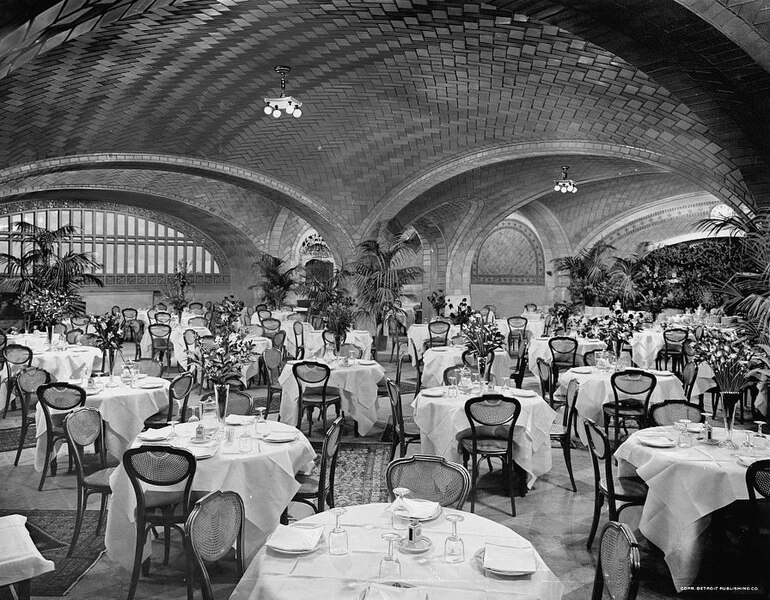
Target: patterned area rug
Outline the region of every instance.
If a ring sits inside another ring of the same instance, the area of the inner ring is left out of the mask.
[[[31,596],[64,596],[91,567],[99,558],[104,551],[104,524],[100,536],[94,536],[98,519],[98,511],[86,511],[80,537],[75,551],[70,559],[66,557],[75,523],[76,512],[72,510],[0,510],[0,516],[12,514],[21,514],[27,516],[27,527],[33,541],[44,557],[55,562],[55,570],[32,579]]]
[[[21,427],[12,427],[0,429],[0,452],[17,451],[19,440],[21,433]],[[26,448],[34,447],[36,442],[36,431],[34,423],[30,423],[26,438],[23,447]]]
[[[336,469],[334,498],[336,506],[345,506],[376,502],[388,502],[388,494],[385,479],[385,471],[389,462],[390,452],[390,444],[343,442],[341,446]],[[318,442],[313,442],[313,447],[320,453],[322,443]]]

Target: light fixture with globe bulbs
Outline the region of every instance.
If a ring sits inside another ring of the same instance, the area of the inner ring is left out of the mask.
[[[577,187],[576,183],[572,180],[568,178],[568,174],[569,166],[562,166],[562,179],[553,180],[555,185],[554,186],[554,192],[568,193],[566,192],[577,193]]]
[[[266,115],[278,118],[284,113],[299,118],[302,114],[301,108],[302,102],[290,96],[286,96],[285,91],[285,77],[290,71],[290,67],[280,65],[273,68],[281,77],[281,92],[280,97],[274,98],[264,98],[265,106],[264,111]]]

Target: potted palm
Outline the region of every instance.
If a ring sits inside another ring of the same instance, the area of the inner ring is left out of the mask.
[[[251,285],[250,289],[258,288],[262,291],[264,302],[275,309],[279,309],[285,304],[287,296],[297,285],[295,278],[297,267],[286,268],[285,261],[264,253],[252,266],[261,279],[257,284]]]
[[[418,280],[424,271],[416,264],[418,260],[417,251],[422,246],[415,230],[412,227],[397,234],[384,227],[380,227],[377,237],[365,240],[358,245],[359,253],[353,269],[358,305],[361,314],[371,320],[374,324],[377,350],[383,351],[387,344],[385,329],[388,319],[399,315],[401,297],[416,301],[416,296],[404,294],[404,286]]]

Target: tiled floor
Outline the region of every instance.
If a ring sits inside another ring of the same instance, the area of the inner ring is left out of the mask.
[[[517,517],[511,518],[509,500],[505,495],[499,472],[486,473],[482,476],[476,512],[505,525],[531,540],[546,562],[565,585],[565,598],[578,600],[589,599],[594,575],[596,552],[586,550],[585,543],[590,525],[593,500],[593,482],[592,469],[587,452],[582,449],[572,451],[578,493],[571,492],[561,450],[553,448],[553,470],[539,479],[526,497],[517,499]],[[0,453],[0,508],[74,508],[76,487],[75,477],[62,475],[49,479],[43,492],[36,491],[38,478],[33,468],[33,448],[23,451],[21,465],[13,467],[14,452]],[[72,599],[117,599],[125,597],[130,575],[103,556],[69,594]],[[141,579],[136,598],[175,600],[186,598],[182,576],[181,547],[176,539],[172,562],[166,569],[153,565],[153,578]],[[645,553],[644,575],[639,598],[645,600],[676,597],[660,555]],[[623,520],[634,527],[638,522],[639,510],[634,508],[624,512]],[[234,585],[226,583],[216,585],[217,597],[227,598]],[[10,426],[17,418],[10,414],[8,419],[0,422],[0,427]],[[535,389],[535,380],[531,377],[525,381],[525,387]],[[404,377],[409,378],[414,374],[409,366]],[[394,365],[385,363],[387,372],[392,373]],[[163,550],[160,546],[156,548],[156,556]],[[379,436],[381,429],[370,436]]]

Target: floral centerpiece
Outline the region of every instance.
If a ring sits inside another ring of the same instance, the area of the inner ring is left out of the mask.
[[[486,366],[485,362],[488,355],[496,350],[504,347],[505,341],[504,335],[500,333],[495,322],[487,322],[479,314],[474,314],[468,320],[463,329],[463,337],[465,338],[466,348],[476,355],[480,377],[484,375]]]
[[[355,322],[357,313],[350,298],[344,298],[328,304],[322,314],[323,322],[326,330],[331,332],[334,336],[335,342],[335,350],[338,352],[342,341]]]
[[[41,323],[47,330],[49,344],[52,340],[53,327],[63,319],[73,313],[75,306],[81,298],[75,294],[43,288],[22,295],[19,301],[22,311],[30,316],[31,320]]]
[[[618,356],[623,345],[630,342],[635,332],[643,331],[644,317],[643,313],[630,311],[626,312],[620,308],[616,308],[611,314],[596,318],[595,330],[595,337],[605,342]]]
[[[188,351],[189,363],[200,369],[204,376],[210,380],[214,385],[215,396],[218,404],[220,418],[225,418],[227,407],[227,400],[229,392],[229,381],[241,379],[243,368],[248,364],[258,360],[259,356],[252,341],[246,339],[246,334],[242,332],[229,332],[215,336],[213,343],[204,345],[198,345],[195,351]]]
[[[452,303],[447,303],[450,310],[449,318],[453,324],[458,325],[463,328],[477,312],[471,307],[466,298],[462,298],[456,309]]]
[[[734,449],[738,448],[732,440],[733,424],[736,406],[744,390],[750,383],[753,376],[759,374],[767,376],[769,372],[758,365],[770,366],[768,358],[770,349],[764,346],[751,346],[746,339],[739,336],[734,330],[710,327],[704,329],[703,336],[692,344],[696,362],[709,364],[713,371],[715,380],[723,403],[723,415],[727,434],[720,446]]]
[[[437,289],[432,292],[427,298],[428,302],[432,305],[437,317],[443,317],[447,304],[446,296],[443,289]]]
[[[237,299],[232,294],[228,297],[224,297],[222,301],[214,305],[214,310],[218,316],[218,325],[217,329],[222,333],[233,332],[238,330],[240,326],[241,317],[245,307],[244,302]]]
[[[548,312],[552,319],[558,322],[565,329],[567,328],[568,320],[574,311],[572,305],[561,302],[556,302],[553,306],[548,308]]]
[[[121,350],[125,339],[125,331],[123,327],[123,320],[121,316],[110,312],[102,315],[90,315],[90,323],[97,337],[95,346],[102,350],[103,356],[109,358],[109,373],[112,374],[115,363],[115,353]]]
[[[166,293],[165,299],[171,307],[175,310],[179,317],[180,323],[183,310],[187,307],[189,303],[185,293],[188,286],[188,278],[187,280],[188,271],[187,262],[181,259],[176,267],[171,280],[171,286]]]

